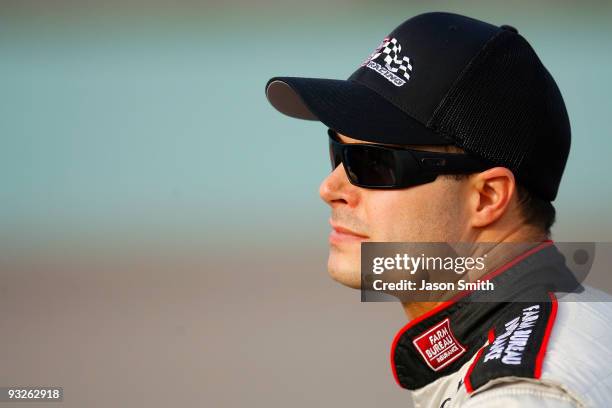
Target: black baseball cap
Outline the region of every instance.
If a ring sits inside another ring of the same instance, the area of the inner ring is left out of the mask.
[[[507,25],[497,26],[465,16],[442,12],[432,12],[411,17],[393,30],[346,80],[316,78],[274,77],[268,81],[265,88],[267,99],[278,111],[295,118],[320,121],[331,129],[356,139],[377,143],[408,145],[455,145],[495,166],[507,167],[513,172],[518,181],[536,196],[551,201],[555,199],[570,149],[570,126],[564,102],[556,83],[526,39],[513,27]]]

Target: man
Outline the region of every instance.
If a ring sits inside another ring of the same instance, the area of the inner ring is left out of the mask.
[[[507,282],[505,297],[476,302],[477,295],[466,292],[447,302],[402,302],[410,320],[393,341],[391,361],[395,378],[402,387],[410,389],[416,406],[447,407],[480,407],[489,406],[554,407],[605,406],[612,395],[611,322],[612,310],[609,303],[580,303],[585,292],[568,274],[563,258],[548,238],[555,214],[551,201],[555,199],[569,151],[570,129],[564,102],[555,82],[526,40],[512,26],[497,26],[451,13],[428,13],[412,17],[393,30],[347,80],[275,77],[266,84],[266,97],[277,110],[292,117],[320,121],[329,127],[330,154],[333,170],[320,186],[320,197],[332,208],[328,268],[332,278],[352,288],[361,288],[361,244],[369,242],[444,242],[520,244],[538,242],[522,252],[501,251],[489,268],[486,279]],[[573,292],[565,298],[575,302],[557,302],[558,292]]]

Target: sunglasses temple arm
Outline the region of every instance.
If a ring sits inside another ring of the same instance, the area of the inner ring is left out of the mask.
[[[467,173],[485,170],[486,169],[492,167],[492,165],[475,157],[465,154],[441,153],[432,154],[430,151],[425,154],[418,154],[418,160],[422,169],[441,174],[448,173]]]

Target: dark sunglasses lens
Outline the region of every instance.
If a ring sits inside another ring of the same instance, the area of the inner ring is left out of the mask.
[[[342,161],[342,146],[336,142],[330,139],[329,146],[330,162],[331,160],[332,171],[336,169],[336,168]]]
[[[387,187],[396,186],[399,182],[402,169],[402,165],[392,150],[368,146],[363,146],[355,145],[348,147],[344,165],[349,176],[354,183],[364,186]]]

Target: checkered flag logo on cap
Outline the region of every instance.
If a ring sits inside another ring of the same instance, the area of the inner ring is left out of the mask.
[[[405,56],[401,58],[399,57],[402,49],[401,45],[396,38],[385,38],[377,50],[370,56],[369,60],[372,61],[382,55],[384,55],[385,68],[394,73],[401,73],[406,80],[410,80],[410,76],[409,72],[412,72],[412,66],[408,57]]]

